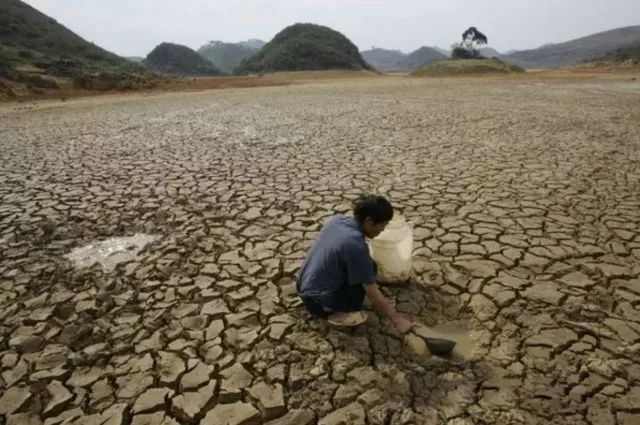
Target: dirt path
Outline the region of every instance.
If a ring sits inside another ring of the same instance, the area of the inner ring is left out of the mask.
[[[312,424],[553,424],[632,425],[640,420],[640,83],[622,79],[568,82],[527,80],[373,78],[255,89],[87,99],[0,108],[0,423],[13,424]],[[430,325],[455,320],[470,328],[475,353],[471,361],[411,358],[388,322],[370,312],[370,323],[348,335],[306,318],[295,295],[294,279],[306,251],[326,216],[348,210],[352,199],[364,191],[385,194],[415,226],[415,284],[409,289],[388,291],[401,311]],[[136,256],[109,272],[96,266],[78,270],[64,257],[74,249],[111,237],[133,236],[137,232],[159,237]]]

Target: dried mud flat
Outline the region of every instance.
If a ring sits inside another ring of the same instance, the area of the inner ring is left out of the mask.
[[[0,108],[0,424],[324,424],[557,424],[630,425],[640,421],[640,83],[599,79],[589,81],[371,78],[280,87],[208,92],[99,98]],[[350,333],[328,328],[304,315],[295,294],[294,279],[306,251],[326,216],[348,210],[351,201],[362,191],[384,193],[415,226],[415,280],[409,288],[387,290],[401,312],[429,325],[456,320],[469,328],[475,352],[471,360],[413,358],[389,324],[370,311],[370,323]],[[132,259],[108,271],[99,265],[77,270],[65,257],[74,249],[112,237],[132,236],[137,233],[158,237]]]

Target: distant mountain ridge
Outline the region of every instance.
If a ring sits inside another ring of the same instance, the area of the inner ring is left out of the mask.
[[[263,40],[251,39],[250,40],[233,43],[228,43],[220,41],[211,41],[199,48],[198,53],[207,59],[225,73],[231,73],[242,61],[258,51],[266,44]]]
[[[266,43],[265,41],[258,39],[248,39],[250,40],[242,41],[236,43],[252,49],[257,50],[261,49]]]
[[[549,68],[566,66],[594,58],[603,56],[618,49],[640,44],[640,26],[630,26],[602,32],[561,43],[548,44],[536,49],[518,51],[503,55],[502,58],[527,68]]]
[[[431,64],[440,60],[448,59],[447,57],[435,49],[430,47],[425,46],[418,49],[401,59],[396,65],[399,69],[406,70],[414,70],[425,65]]]
[[[372,49],[360,52],[365,61],[375,68],[376,70],[383,71],[397,70],[396,65],[398,62],[407,56],[407,54],[399,50],[389,50],[381,48],[372,48]]]
[[[429,46],[431,47],[442,54],[447,57],[449,57],[451,56],[451,52],[450,50],[446,50],[441,48],[437,46]]]
[[[483,47],[479,49],[478,49],[483,57],[488,58],[498,57],[499,58],[503,56],[503,54],[498,51],[497,50],[490,47]]]
[[[445,59],[448,57],[435,48],[424,46],[408,54],[398,50],[390,50],[379,48],[375,48],[361,52],[362,56],[371,66],[380,71],[412,71],[426,64],[432,63],[436,61]]]

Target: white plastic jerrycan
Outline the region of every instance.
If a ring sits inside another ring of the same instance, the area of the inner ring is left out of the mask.
[[[378,269],[378,281],[382,283],[402,283],[408,281],[411,276],[412,270],[413,228],[406,222],[403,216],[399,215],[395,215],[381,234],[377,237],[369,241],[369,246],[372,258],[377,263]]]

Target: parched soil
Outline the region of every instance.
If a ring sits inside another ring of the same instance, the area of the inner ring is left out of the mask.
[[[419,79],[374,77],[259,88],[92,98],[0,106],[0,424],[8,424],[336,424],[528,424],[627,425],[640,423],[640,85],[625,77],[562,81],[553,78],[483,79]],[[307,249],[327,216],[349,210],[351,201],[361,192],[383,193],[414,226],[414,282],[406,289],[384,289],[402,313],[428,325],[451,321],[469,329],[474,351],[470,359],[413,356],[388,321],[369,310],[369,323],[351,332],[333,329],[305,314],[295,294],[295,278]],[[127,237],[137,232],[158,237],[132,259],[109,271],[98,265],[78,270],[64,257],[74,249],[112,237]]]

